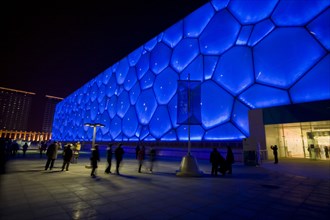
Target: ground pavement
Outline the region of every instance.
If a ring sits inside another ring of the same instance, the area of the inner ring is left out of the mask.
[[[145,168],[143,173],[137,173],[138,165],[136,160],[132,158],[124,158],[121,170],[121,175],[105,174],[106,160],[102,157],[98,169],[97,178],[90,178],[90,170],[84,167],[89,163],[88,156],[79,159],[78,164],[71,164],[68,172],[61,172],[62,159],[58,159],[52,171],[44,171],[46,160],[30,153],[26,158],[19,158],[11,160],[7,165],[7,173],[0,176],[0,220],[51,219],[173,219],[257,219],[265,220],[270,219],[330,219],[330,161],[313,161],[305,159],[280,159],[279,164],[275,164],[271,161],[264,162],[259,167],[251,166],[246,166],[240,163],[234,164],[232,175],[214,177],[210,176],[210,164],[206,161],[198,161],[199,167],[205,174],[201,177],[176,177],[175,172],[180,168],[180,159],[159,158],[151,175]],[[114,160],[112,170],[114,171]]]

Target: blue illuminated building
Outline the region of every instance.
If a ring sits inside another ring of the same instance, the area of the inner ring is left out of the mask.
[[[187,80],[189,74],[191,80],[201,81],[201,124],[191,126],[191,141],[208,141],[241,140],[250,136],[248,110],[317,101],[330,100],[330,0],[215,0],[208,3],[141,46],[97,76],[57,105],[53,126],[53,139],[64,141],[91,141],[93,130],[83,126],[87,123],[101,123],[105,126],[97,130],[96,137],[98,141],[162,141],[171,142],[188,141],[187,125],[177,124],[177,94],[178,80]]]

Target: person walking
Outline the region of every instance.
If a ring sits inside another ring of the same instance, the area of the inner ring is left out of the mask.
[[[324,148],[325,156],[327,158],[329,158],[329,149],[326,145]]]
[[[47,157],[47,161],[45,166],[45,170],[46,170],[49,168],[51,171],[54,166],[54,163],[57,158],[57,154],[58,152],[59,146],[56,141],[52,143],[48,148],[46,153]]]
[[[92,171],[91,172],[91,177],[94,178],[96,177],[96,170],[98,166],[98,161],[100,161],[100,158],[98,145],[95,145],[92,150],[91,156],[90,160],[91,160]]]
[[[138,154],[140,150],[140,148],[139,144],[138,144],[135,149],[136,159],[138,159]]]
[[[227,146],[226,164],[227,166],[228,174],[232,174],[232,165],[234,162],[234,155],[232,150],[230,146]]]
[[[105,171],[105,173],[109,174],[110,172],[111,174],[111,167],[113,152],[112,147],[112,143],[110,143],[107,148],[107,161],[108,165]]]
[[[277,145],[272,146],[274,145],[272,145],[271,148],[273,150],[274,160],[274,164],[277,164],[278,162],[278,149]]]
[[[26,141],[22,148],[23,152],[23,157],[25,157],[27,149],[28,149],[28,145]]]
[[[145,148],[143,145],[142,147],[138,153],[138,157],[137,157],[139,164],[138,172],[141,173],[141,169],[143,164],[143,162],[145,158]]]
[[[149,155],[150,153],[150,170],[149,170],[151,174],[153,171],[153,169],[154,163],[156,159],[156,150],[152,147],[151,147],[150,151]]]
[[[65,167],[66,171],[69,171],[69,167],[73,154],[73,152],[71,148],[72,146],[73,145],[70,144],[66,145],[63,151],[63,161],[62,170],[63,172]]]
[[[210,154],[210,162],[212,167],[211,170],[211,175],[213,176],[217,176],[218,169],[219,163],[220,154],[217,149],[217,148],[214,147],[212,152]]]
[[[118,175],[120,174],[119,171],[120,164],[123,158],[124,151],[122,147],[122,144],[119,144],[115,151],[116,165],[116,174]]]

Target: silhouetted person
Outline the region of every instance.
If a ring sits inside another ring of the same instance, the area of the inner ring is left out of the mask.
[[[275,146],[271,146],[271,148],[273,151],[274,159],[274,163],[277,164],[278,162],[278,149],[277,145],[273,145]]]
[[[55,142],[51,144],[50,145],[48,148],[46,153],[47,157],[47,161],[45,166],[45,170],[47,170],[49,167],[51,171],[54,165],[54,163],[57,158],[57,153],[59,148],[59,144],[58,146],[57,142]]]
[[[108,165],[105,171],[105,173],[109,173],[107,174],[111,173],[111,166],[113,154],[112,144],[109,144],[107,148],[107,152],[106,150],[107,156],[107,161]]]
[[[220,154],[217,149],[218,148],[213,148],[213,150],[210,154],[210,162],[212,167],[211,170],[211,175],[217,176],[218,169],[219,163]]]
[[[138,159],[138,154],[140,150],[140,146],[138,145],[137,144],[135,151],[136,155],[136,159]]]
[[[232,150],[230,146],[227,146],[226,164],[227,166],[228,174],[232,174],[232,164],[233,164],[235,160],[234,159],[234,155]]]
[[[115,151],[116,165],[116,174],[120,175],[118,174],[120,174],[119,171],[120,164],[123,158],[124,151],[122,147],[120,146],[123,144],[119,144]]]
[[[152,174],[153,170],[154,162],[155,162],[156,158],[156,150],[152,147],[151,147],[150,151],[149,155],[150,153],[150,170],[149,170]]]
[[[16,157],[17,153],[19,149],[19,145],[15,140],[11,145],[11,155],[14,157]]]
[[[138,153],[138,157],[137,157],[139,164],[138,172],[141,173],[141,169],[143,164],[143,162],[145,158],[145,148],[143,145],[142,147]]]
[[[324,148],[325,156],[327,158],[329,158],[329,149],[326,145]]]
[[[91,155],[91,159],[90,157],[92,169],[91,173],[91,177],[96,177],[96,174],[95,173],[98,166],[98,161],[100,161],[100,157],[99,152],[98,145],[95,145],[92,150]]]
[[[66,145],[66,146],[63,151],[63,160],[62,171],[63,171],[65,167],[66,171],[69,171],[69,167],[71,159],[72,159],[73,153],[72,148],[71,150],[72,145],[70,144]]]
[[[219,153],[220,157],[219,158],[219,172],[224,176],[226,174],[227,168],[227,163],[224,157]]]
[[[27,149],[28,149],[28,145],[25,141],[25,143],[22,148],[23,152],[23,157],[25,157]]]

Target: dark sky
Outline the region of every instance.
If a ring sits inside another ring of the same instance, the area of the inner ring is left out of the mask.
[[[209,1],[205,0],[167,0],[159,1],[155,0],[145,1],[140,0],[128,1],[115,1],[109,0],[104,3],[97,1],[89,1],[85,3],[74,4],[69,1],[45,1],[37,3],[30,1],[13,1],[0,2],[0,24],[2,36],[0,53],[1,57],[0,66],[1,76],[0,87],[4,87],[28,91],[62,97],[66,97],[103,71],[155,36]]]

